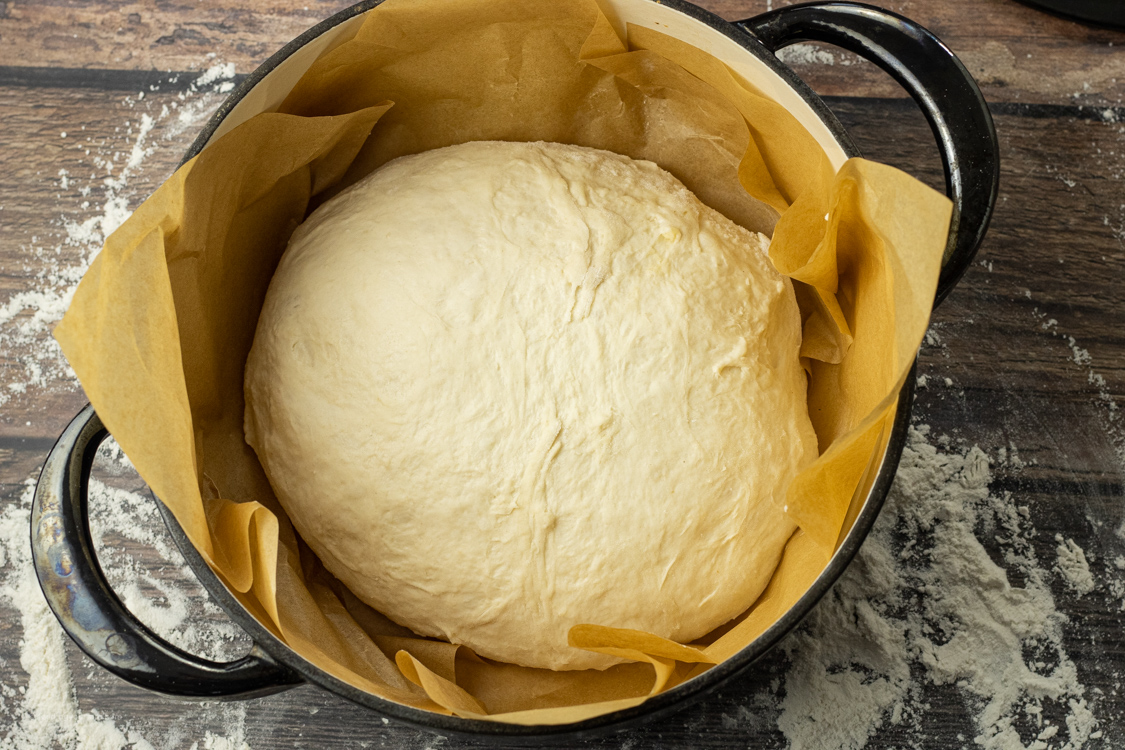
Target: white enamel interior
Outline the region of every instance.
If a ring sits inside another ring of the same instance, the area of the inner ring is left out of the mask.
[[[814,137],[826,152],[834,168],[838,169],[848,158],[825,124],[803,98],[784,80],[738,43],[704,23],[653,0],[599,0],[599,4],[623,37],[627,24],[644,26],[678,38],[716,57],[787,109]],[[212,135],[211,142],[258,113],[275,110],[318,56],[350,38],[363,20],[365,14],[360,14],[330,29],[299,49],[263,78],[232,110]]]
[[[599,0],[599,5],[608,16],[620,35],[625,36],[626,23],[646,27],[674,37],[690,44],[720,60],[741,76],[784,107],[811,133],[825,151],[834,168],[838,169],[848,157],[833,136],[830,130],[798,92],[764,63],[734,40],[702,22],[652,0]]]
[[[301,47],[270,72],[237,103],[208,140],[209,145],[228,132],[257,114],[276,110],[304,74],[321,55],[351,38],[362,23],[366,14],[359,14],[333,27]]]

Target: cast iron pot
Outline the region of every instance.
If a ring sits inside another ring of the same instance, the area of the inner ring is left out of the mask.
[[[130,683],[162,693],[186,697],[244,698],[269,694],[310,682],[393,719],[430,731],[507,742],[573,741],[632,726],[680,710],[742,673],[799,623],[848,566],[871,528],[893,480],[906,437],[914,383],[912,372],[900,392],[893,426],[884,432],[882,457],[872,463],[858,491],[839,547],[823,572],[793,608],[745,649],[707,672],[636,707],[565,725],[522,726],[439,715],[391,702],[355,688],[309,663],[270,633],[241,606],[202,559],[169,511],[157,502],[172,536],[203,586],[256,643],[245,657],[228,663],[216,663],[182,651],[159,637],[127,610],[108,585],[94,552],[87,516],[88,480],[95,453],[108,432],[89,405],[70,423],[47,458],[35,492],[31,526],[34,566],[48,603],[70,637],[92,660]],[[800,41],[829,42],[865,57],[891,74],[922,107],[939,144],[953,216],[934,306],[948,294],[973,259],[990,220],[998,190],[999,159],[996,131],[979,89],[960,61],[930,32],[905,18],[870,6],[840,1],[786,7],[733,24],[682,0],[611,0],[603,5],[620,20],[657,28],[715,55],[790,110],[818,140],[835,166],[860,153],[822,100],[773,54],[779,49]],[[359,22],[382,0],[365,0],[311,28],[264,63],[232,93],[192,146],[184,160],[198,154],[214,139],[255,114],[277,105],[320,52]]]

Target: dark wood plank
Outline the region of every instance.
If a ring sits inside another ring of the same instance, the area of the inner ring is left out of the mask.
[[[246,73],[303,30],[350,4],[347,0],[276,0],[248,3],[214,0],[199,3],[125,2],[118,0],[52,0],[40,3],[11,1],[0,19],[0,80],[5,76],[1,66],[178,71],[198,71],[218,62],[233,63],[240,73]],[[1125,33],[1092,29],[1041,13],[1010,0],[899,0],[881,5],[912,18],[937,33],[964,61],[990,100],[1038,103],[1069,103],[1100,107],[1121,106],[1125,92]],[[784,53],[795,69],[819,91],[831,95],[899,97],[902,91],[885,74],[853,55],[826,47],[807,46]],[[745,19],[771,8],[791,4],[794,0],[700,0],[699,4],[729,20]]]
[[[36,306],[60,304],[100,245],[100,219],[114,213],[106,204],[119,201],[121,208],[133,209],[172,172],[206,117],[222,99],[220,80],[198,90],[110,92],[88,89],[0,87],[0,214],[0,306],[10,305],[22,292],[41,292],[0,333],[0,449],[17,452],[10,460],[0,461],[0,482],[20,482],[43,460],[42,442],[57,434],[86,401],[49,336],[49,326],[33,325],[34,333],[24,335],[17,329],[31,325]],[[29,395],[11,391],[12,386],[33,382]],[[140,165],[128,166],[135,157]]]
[[[118,0],[50,0],[46,2],[17,2],[7,2],[0,16],[0,37],[4,42],[0,65],[180,71],[205,69],[216,62],[232,62],[243,72],[247,72],[285,43],[319,21],[352,3],[342,0],[272,0],[268,2],[242,3],[218,0],[194,3],[157,1],[125,2]]]
[[[1056,530],[1082,540],[1096,574],[1107,575],[1121,546],[1111,533],[1121,519],[1122,476],[1107,429],[1106,399],[1125,399],[1124,315],[1116,282],[1125,264],[1118,213],[1125,200],[1116,162],[1099,156],[1118,149],[1122,136],[1115,124],[1075,117],[1037,118],[998,116],[1006,158],[1001,203],[980,261],[935,316],[933,341],[923,349],[921,371],[928,380],[917,396],[916,418],[957,442],[979,445],[991,455],[1016,444],[1025,466],[997,465],[995,486],[1029,507],[1041,532],[1034,540],[1039,559],[1053,560]],[[755,671],[729,689],[680,714],[627,734],[589,743],[593,747],[729,747],[734,746],[785,747],[776,723],[779,709],[769,683],[786,673],[786,657],[776,651]],[[378,717],[311,687],[248,704],[245,735],[263,746],[355,746],[359,736],[387,747],[426,747],[431,738],[404,727],[385,727]],[[940,169],[926,124],[908,102],[834,99],[831,103],[867,155],[904,167],[932,184],[940,184]],[[1086,685],[1107,688],[1097,704],[1099,717],[1121,716],[1121,697],[1109,690],[1122,663],[1115,602],[1106,590],[1078,599],[1059,588],[1057,601],[1070,618],[1065,644]],[[72,653],[78,695],[83,708],[111,710],[118,716],[144,716],[156,732],[186,720],[196,733],[221,724],[197,705],[170,701],[139,691],[86,666]],[[121,98],[87,96],[84,92],[50,89],[9,96],[3,124],[45,112],[68,123],[78,109],[97,129],[91,139],[120,139],[122,152],[130,146],[129,136],[111,132],[130,110]],[[915,723],[882,729],[867,747],[888,748],[908,744],[941,748],[954,731],[972,737],[971,712],[954,688],[926,690],[934,709]],[[26,400],[39,416],[28,437],[7,441],[5,496],[16,491],[20,472],[35,464],[75,404],[53,405],[45,391]],[[15,201],[18,219],[0,249],[0,268],[13,268],[11,238],[32,231],[80,195],[56,195],[58,186],[36,188],[35,170],[25,166],[19,181],[5,183],[5,201],[21,183],[39,195]],[[161,145],[136,182],[138,198],[172,168],[190,133],[181,133]],[[50,152],[45,145],[57,138],[53,126],[33,128],[21,153],[26,161],[40,150],[65,159],[66,151]],[[8,291],[24,288],[35,278],[34,266],[12,277]],[[0,630],[0,657],[12,658],[15,643]],[[163,566],[159,559],[133,545],[128,548],[148,565]],[[1089,363],[1075,362],[1069,337],[1091,357]],[[1106,379],[1103,387],[1089,383],[1090,370]],[[21,402],[13,402],[4,415],[17,414]],[[450,740],[445,747],[470,746]]]
[[[1125,127],[1093,108],[1120,104],[1119,33],[1091,30],[1040,15],[1007,0],[982,2],[917,0],[891,4],[941,33],[981,76],[996,110],[1004,161],[1001,202],[980,259],[934,317],[933,336],[922,351],[915,417],[955,447],[978,445],[994,459],[992,491],[1028,508],[1036,529],[1031,545],[1045,566],[1055,559],[1056,532],[1075,539],[1085,549],[1102,587],[1081,598],[1053,579],[1057,608],[1066,615],[1065,644],[1110,748],[1125,737],[1120,595],[1104,583],[1123,579],[1114,562],[1125,549],[1116,531],[1125,519],[1125,431],[1114,409],[1125,402],[1125,300],[1117,282],[1125,268]],[[120,193],[133,207],[172,170],[197,128],[180,126],[175,111],[161,118],[162,107],[203,101],[180,82],[134,100],[131,80],[112,72],[199,68],[204,49],[243,72],[312,21],[299,3],[276,2],[266,11],[215,2],[188,6],[143,1],[126,5],[80,0],[33,6],[15,1],[0,5],[0,65],[62,67],[53,87],[0,86],[0,307],[15,293],[45,287],[45,276],[80,260],[85,249],[65,243],[65,224],[99,216],[108,193],[103,178],[120,175],[144,113],[157,120],[146,142],[155,148]],[[93,667],[68,646],[79,707],[126,720],[158,746],[204,747],[208,730],[225,735],[233,725],[252,747],[471,747],[394,724],[310,686],[240,706],[173,701],[130,687]],[[775,651],[743,679],[686,711],[625,734],[584,744],[594,747],[665,748],[786,747],[776,722],[788,665],[784,652]],[[941,173],[928,129],[914,107],[878,71],[833,52],[833,64],[801,63],[800,73],[833,98],[831,104],[867,155],[903,167],[937,187]],[[61,428],[84,400],[74,383],[59,371],[40,386],[0,404],[0,504],[15,502]],[[954,685],[924,688],[925,714],[879,729],[867,748],[972,746],[974,708]],[[182,586],[203,626],[224,632],[203,594],[170,554],[155,515],[150,520],[154,545],[112,535],[107,542],[136,560],[162,585]],[[27,684],[18,663],[20,624],[0,604],[0,657],[7,666],[2,684],[13,689]],[[0,387],[23,378],[21,353],[0,338]],[[80,81],[75,88],[60,87],[69,69],[101,67],[121,88]],[[763,10],[766,3],[717,0],[709,6],[731,19]],[[113,24],[132,12],[141,20],[118,41]],[[320,18],[343,3],[317,2],[308,13]],[[94,40],[65,46],[66,33]],[[117,153],[113,168],[93,161]],[[61,187],[58,169],[69,172],[68,188]],[[1091,83],[1072,97],[1074,81]]]
[[[1120,398],[1125,365],[1116,349],[1125,319],[1125,309],[1105,304],[1117,294],[1116,280],[1125,268],[1121,239],[1125,200],[1114,163],[1099,156],[1120,148],[1120,126],[1097,119],[998,117],[1006,151],[1001,200],[981,263],[962,284],[988,299],[997,310],[980,314],[957,303],[966,293],[960,290],[947,305],[962,317],[987,326],[995,347],[1012,359],[1004,365],[1005,395],[1018,391],[1020,400],[1037,404],[1034,413],[1047,414],[1085,402],[1089,388],[1077,388],[1070,378],[1042,378],[1044,368],[1069,368],[1077,379],[1089,376],[1082,368],[1057,360],[1057,352],[1065,345],[1055,328],[1073,337],[1097,361],[1109,395]],[[161,109],[180,102],[178,93],[152,92],[142,101],[85,90],[0,88],[0,138],[12,146],[0,152],[0,189],[5,195],[0,233],[0,294],[8,296],[37,285],[37,279],[80,264],[92,247],[67,244],[65,225],[100,216],[107,194],[104,175],[119,176],[135,142],[142,116],[158,117],[144,144],[156,149],[122,192],[133,207],[176,167],[181,150],[192,136],[172,112],[160,119]],[[830,99],[867,154],[907,169],[936,187],[941,185],[940,166],[927,127],[912,103],[904,101]],[[14,399],[0,420],[0,436],[49,438],[81,402],[73,393],[56,397],[67,378],[59,377],[41,391],[47,400]],[[997,403],[995,355],[965,367],[957,382],[973,405],[986,409]],[[0,350],[0,365],[18,369],[22,351]],[[1033,448],[1039,471],[1062,470],[1040,454],[1051,448]],[[114,157],[114,167],[94,164],[85,152],[92,146],[95,153]],[[66,190],[57,175],[61,168],[71,174]],[[1078,456],[1070,456],[1066,471],[1078,470]],[[1048,332],[1040,328],[1052,318],[1060,322]],[[1072,257],[1075,245],[1084,248],[1081,257]]]
[[[1125,57],[1119,48],[1125,44],[1125,33],[1091,28],[1044,14],[1011,0],[899,0],[874,4],[905,16],[931,30],[959,56],[978,81],[989,102],[1068,103],[1107,107],[1121,104],[1125,91],[1125,79],[1122,75]],[[902,95],[896,84],[877,68],[833,47],[810,45],[801,50],[792,50],[782,55],[819,92],[825,95],[898,97]],[[739,0],[714,0],[704,4],[731,21],[746,17],[747,11],[796,4],[795,0],[768,0],[756,3]]]

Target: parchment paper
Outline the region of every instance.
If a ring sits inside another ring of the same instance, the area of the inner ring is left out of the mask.
[[[256,618],[307,660],[355,686],[397,702],[437,712],[531,724],[570,722],[631,706],[702,672],[746,646],[801,596],[832,554],[860,480],[881,453],[887,421],[928,322],[951,210],[947,199],[889,166],[853,159],[835,174],[821,148],[790,114],[712,57],[673,38],[634,26],[622,41],[592,0],[388,0],[370,13],[354,37],[321,56],[278,109],[246,121],[182,167],[111,236],[81,284],[55,334],[103,422],[221,579]],[[771,259],[796,285],[804,319],[803,358],[810,374],[809,405],[822,456],[788,488],[788,511],[799,524],[766,591],[742,616],[695,644],[677,644],[647,633],[584,625],[570,631],[570,644],[630,660],[604,671],[552,672],[483,660],[464,647],[419,637],[360,602],[324,569],[296,535],[243,436],[243,368],[269,279],[293,229],[312,207],[392,158],[467,140],[554,141],[603,148],[661,164],[710,205],[750,229],[772,233]]]

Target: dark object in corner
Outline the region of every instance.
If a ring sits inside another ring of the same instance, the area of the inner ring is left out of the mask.
[[[1069,20],[1089,25],[1121,30],[1125,30],[1125,3],[1120,0],[1017,0],[1023,4]]]

